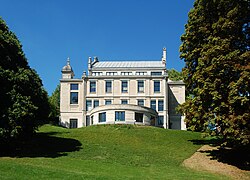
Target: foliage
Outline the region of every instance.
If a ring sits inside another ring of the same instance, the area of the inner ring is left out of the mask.
[[[57,85],[56,89],[55,90],[49,98],[49,102],[51,111],[50,112],[49,117],[52,121],[56,123],[58,122],[58,118],[60,113],[60,85]]]
[[[205,0],[195,0],[194,7],[189,13],[189,17],[188,22],[185,27],[185,33],[181,38],[182,44],[180,48],[181,55],[180,56],[185,62],[185,67],[183,70],[184,81],[188,90],[188,94],[192,94],[192,98],[190,98],[181,106],[181,110],[186,116],[186,121],[189,129],[199,131],[208,131],[211,135],[215,134],[223,137],[225,142],[232,141],[235,145],[240,144],[248,144],[250,137],[250,43],[250,5],[248,0],[213,0],[209,1]],[[217,131],[212,131],[207,128],[212,125],[216,127]]]
[[[11,156],[8,158],[0,158],[0,179],[61,179],[157,179],[220,179],[220,176],[215,175],[204,172],[199,172],[185,168],[182,164],[183,160],[188,158],[202,146],[195,144],[190,141],[200,139],[200,133],[196,133],[185,131],[166,130],[161,128],[140,126],[122,125],[88,126],[90,127],[75,129],[69,129],[47,125],[40,127],[38,132],[29,143],[27,141],[25,147],[19,148],[19,151],[15,151],[1,157]]]
[[[2,85],[0,89],[0,138],[8,139],[11,137],[19,137],[25,135],[32,134],[37,126],[42,123],[42,120],[47,117],[49,111],[48,106],[48,96],[45,90],[43,89],[41,80],[35,71],[28,66],[28,63],[22,50],[22,47],[20,43],[15,34],[10,31],[4,21],[0,17],[0,81]]]
[[[176,70],[172,68],[173,69],[168,70],[168,76],[170,80],[174,81],[178,81],[183,80],[182,73],[177,71],[178,70]]]

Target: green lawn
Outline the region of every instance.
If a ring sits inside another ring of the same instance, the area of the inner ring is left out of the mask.
[[[201,145],[195,145],[189,140],[195,140],[200,139],[200,134],[184,131],[167,130],[153,127],[117,126],[94,126],[77,129],[67,129],[49,125],[45,125],[40,128],[38,134],[28,142],[18,146],[15,151],[1,152],[0,163],[0,179],[73,179],[169,179],[220,179],[221,177],[213,174],[198,172],[185,168],[181,164],[184,160],[192,155]]]

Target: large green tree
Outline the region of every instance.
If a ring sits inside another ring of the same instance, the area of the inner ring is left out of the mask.
[[[182,44],[180,47],[181,57],[185,62],[185,67],[183,71],[184,80],[189,94],[192,94],[192,98],[188,98],[181,108],[182,112],[186,114],[186,122],[190,130],[206,131],[222,136],[225,142],[229,142],[233,141],[236,144],[249,144],[250,135],[250,56],[250,5],[249,0],[195,0],[194,7],[189,13],[189,17],[188,22],[185,27],[185,33],[181,38]],[[210,131],[216,126],[217,131]]]
[[[1,85],[0,92],[0,139],[9,139],[12,137],[18,137],[33,134],[37,126],[40,124],[48,117],[49,109],[47,92],[43,89],[42,82],[35,70],[30,68],[26,59],[20,43],[18,39],[13,32],[10,31],[6,24],[0,16],[0,81]]]

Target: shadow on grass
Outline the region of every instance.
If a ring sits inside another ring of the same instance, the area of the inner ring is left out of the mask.
[[[208,156],[212,157],[210,158],[216,160],[217,160],[220,162],[235,166],[243,170],[250,170],[250,146],[242,146],[237,148],[225,147],[219,147],[221,145],[222,141],[223,140],[217,139],[212,139],[208,140],[189,140],[195,144],[202,145],[208,145],[213,146],[218,148],[211,150],[203,151],[199,151],[203,153],[208,153]]]
[[[67,138],[52,136],[58,134],[57,132],[51,132],[49,133],[38,133],[32,137],[28,139],[24,140],[20,140],[15,142],[9,143],[8,144],[0,143],[0,157],[47,157],[54,158],[62,156],[67,156],[68,152],[80,151],[82,145],[78,140]]]

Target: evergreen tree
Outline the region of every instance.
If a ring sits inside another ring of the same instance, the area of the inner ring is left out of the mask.
[[[1,84],[0,93],[0,139],[9,139],[12,137],[18,137],[32,134],[38,126],[40,124],[48,117],[49,109],[47,92],[43,89],[41,80],[35,71],[28,66],[28,63],[22,50],[22,47],[18,39],[15,34],[11,32],[0,16],[0,80]]]
[[[225,142],[232,142],[242,144],[248,144],[250,140],[250,50],[250,4],[248,0],[195,0],[194,7],[189,13],[189,17],[188,22],[185,27],[185,33],[181,38],[182,44],[180,47],[181,57],[185,62],[185,67],[183,71],[184,80],[189,94],[192,94],[192,98],[187,99],[180,109],[186,116],[186,123],[191,130],[205,131],[222,136]],[[212,130],[216,128],[216,132]]]

